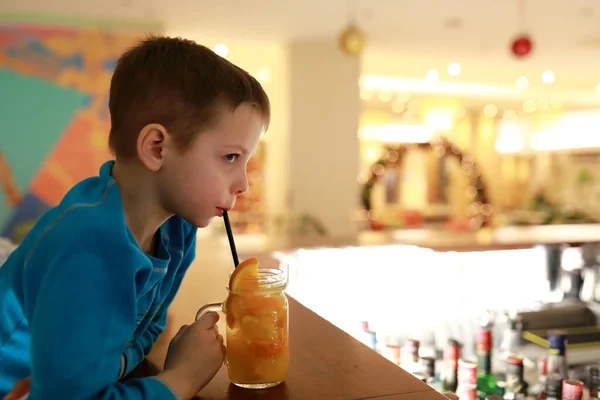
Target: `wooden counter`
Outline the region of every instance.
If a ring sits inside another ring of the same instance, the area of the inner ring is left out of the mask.
[[[210,384],[201,391],[197,399],[210,400],[238,399],[285,400],[376,400],[443,400],[445,397],[350,336],[296,301],[290,298],[290,369],[288,379],[282,384],[276,387],[257,391],[238,388],[230,383],[224,366]]]

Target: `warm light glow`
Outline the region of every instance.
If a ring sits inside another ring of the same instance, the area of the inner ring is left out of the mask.
[[[477,95],[493,97],[500,97],[513,96],[515,92],[514,90],[505,86],[463,82],[459,81],[439,81],[434,85],[425,80],[419,79],[412,79],[382,76],[366,76],[361,79],[362,89],[368,91],[383,90],[383,89],[405,93],[426,93],[437,94],[460,95]]]
[[[411,95],[409,93],[403,92],[398,92],[397,95],[397,101],[399,102],[406,103],[411,99]]]
[[[522,151],[525,145],[524,134],[525,134],[523,125],[516,121],[512,120],[506,120],[498,122],[498,136],[495,145],[496,150],[500,153],[516,153]]]
[[[484,113],[487,117],[492,118],[493,118],[497,115],[498,111],[498,107],[496,105],[492,104],[489,104],[484,107]]]
[[[392,96],[392,92],[388,90],[382,90],[384,91],[380,91],[378,95],[379,95],[379,99],[383,102],[388,102],[391,100]]]
[[[538,100],[538,104],[537,109],[541,112],[545,112],[549,110],[550,106],[548,99],[543,98],[545,99],[542,99]]]
[[[382,75],[363,75],[360,80],[361,89],[375,92],[381,90],[388,90],[394,93],[400,93],[416,95],[425,94],[456,96],[465,96],[478,97],[484,104],[493,102],[497,104],[502,99],[521,102],[528,98],[536,99],[552,97],[548,91],[549,86],[540,84],[536,86],[530,86],[529,78],[525,77],[517,79],[521,89],[517,88],[516,81],[511,84],[499,84],[471,82],[460,79],[444,79],[440,76],[438,81],[430,82],[425,79],[405,78]],[[561,90],[561,99],[564,104],[571,104],[575,106],[600,107],[600,95],[596,94],[593,86],[585,90]]]
[[[529,86],[529,81],[527,77],[525,76],[520,76],[516,81],[516,87],[520,90],[526,90]]]
[[[554,109],[560,109],[562,106],[562,102],[561,98],[557,96],[554,96],[550,98],[550,107]]]
[[[526,100],[523,104],[523,111],[524,111],[528,113],[532,113],[536,111],[537,107],[536,102],[533,100]]]
[[[434,130],[426,126],[420,125],[387,124],[383,126],[368,126],[363,128],[362,133],[362,138],[365,140],[376,140],[387,143],[426,143],[430,142],[434,134]]]
[[[364,153],[364,156],[367,161],[372,162],[376,161],[379,157],[379,153],[378,148],[372,145],[367,147]]]
[[[543,72],[541,78],[543,83],[550,84],[555,82],[555,78],[554,74],[551,70],[547,70]]]
[[[597,94],[600,95],[600,84],[598,84],[595,89]]]
[[[439,76],[440,76],[438,71],[434,69],[432,69],[428,71],[426,75],[426,81],[431,83],[436,82],[439,80]]]
[[[393,112],[398,113],[402,113],[405,109],[406,107],[404,102],[399,101],[395,101],[395,102],[391,104],[391,109],[392,107]]]
[[[506,120],[511,120],[515,119],[517,115],[515,111],[513,110],[508,110],[504,112],[503,117]]]
[[[287,292],[304,305],[335,325],[358,338],[361,334],[358,321],[368,321],[369,328],[390,338],[408,337],[416,332],[440,332],[441,327],[457,327],[459,322],[475,320],[485,310],[525,309],[545,298],[547,284],[539,277],[544,276],[546,265],[545,252],[539,247],[523,249],[469,252],[435,252],[429,249],[395,244],[394,245],[334,248],[314,248],[275,253],[273,257],[288,271],[289,281]],[[397,243],[432,242],[444,244],[454,238],[440,238],[429,230],[415,228],[390,231],[389,236]],[[504,233],[489,233],[489,240],[509,242],[514,241],[515,233],[509,230]],[[424,287],[428,293],[447,293],[449,288],[456,289],[442,300],[436,296],[423,296]],[[468,331],[459,340],[472,340]],[[491,276],[494,280],[494,285],[483,285]],[[505,295],[507,286],[511,288],[510,296]],[[344,284],[331,284],[342,279]],[[370,266],[367,274],[365,265]],[[419,299],[416,307],[414,299]]]
[[[600,127],[600,111],[595,110],[589,111],[578,111],[562,115],[552,126],[534,135],[531,139],[531,148],[540,151],[563,150],[594,148],[600,148],[600,135],[598,135],[598,127]]]
[[[270,75],[267,69],[262,69],[260,70],[259,70],[256,76],[256,79],[260,82],[264,84],[270,81]]]
[[[459,63],[453,63],[449,65],[447,70],[448,74],[454,77],[458,76],[461,72],[462,69]]]
[[[217,44],[214,49],[214,52],[218,55],[222,57],[226,57],[228,53],[228,47],[224,44]]]
[[[454,116],[455,110],[448,108],[439,108],[427,110],[424,119],[425,125],[433,130],[438,131],[447,131],[451,130],[454,124]]]
[[[373,92],[372,91],[362,90],[360,92],[360,98],[365,101],[371,100],[373,96]]]

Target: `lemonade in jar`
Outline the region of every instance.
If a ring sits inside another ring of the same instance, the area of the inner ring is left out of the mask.
[[[286,379],[289,367],[288,301],[284,292],[287,282],[284,271],[278,269],[260,268],[256,257],[244,261],[232,272],[228,288],[229,294],[224,304],[211,304],[199,309],[198,316],[211,309],[221,309],[226,315],[226,343],[227,347],[226,360],[230,380],[237,386],[256,389],[271,387],[277,385]]]

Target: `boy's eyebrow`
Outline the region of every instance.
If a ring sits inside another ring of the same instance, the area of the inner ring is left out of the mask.
[[[238,144],[231,144],[229,145],[225,145],[225,147],[230,148],[236,149],[240,151],[241,153],[246,154],[250,152],[243,146]]]

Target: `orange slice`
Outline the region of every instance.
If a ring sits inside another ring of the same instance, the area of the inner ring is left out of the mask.
[[[256,289],[256,278],[258,275],[259,260],[255,257],[250,258],[245,260],[237,266],[231,275],[229,284],[229,288],[232,293],[238,293],[245,290],[252,290]]]
[[[241,308],[239,296],[234,294],[230,294],[227,299],[225,304],[226,320],[227,324],[229,328],[234,329],[241,314]]]

